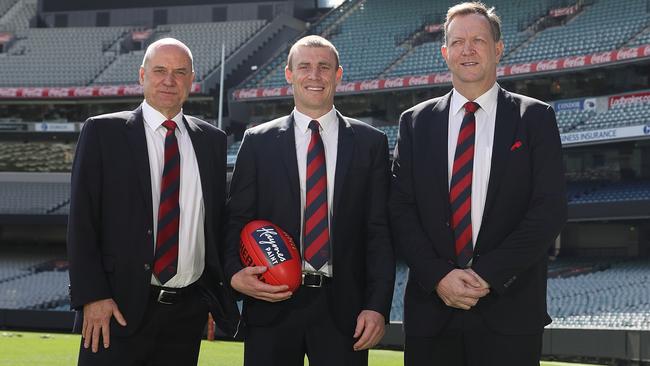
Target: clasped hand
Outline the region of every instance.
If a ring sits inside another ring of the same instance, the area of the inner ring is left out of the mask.
[[[436,292],[446,305],[452,307],[465,310],[468,310],[477,304],[479,299],[487,295],[490,291],[489,284],[471,269],[454,269],[445,276],[438,284],[436,288]]]

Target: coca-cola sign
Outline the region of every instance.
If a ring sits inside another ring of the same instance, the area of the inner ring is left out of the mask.
[[[537,63],[536,68],[537,71],[545,71],[554,70],[558,69],[558,60],[547,60],[545,61],[541,61]]]
[[[347,83],[339,84],[336,89],[337,92],[352,92],[356,91],[356,87],[357,83],[353,82],[351,82]]]
[[[568,57],[564,59],[563,66],[565,68],[570,68],[581,67],[586,65],[586,57],[584,56],[579,56],[575,57]]]
[[[379,80],[367,80],[360,83],[360,90],[374,90],[379,89]]]
[[[243,89],[239,91],[239,97],[240,99],[255,98],[258,96],[258,89]]]
[[[450,72],[444,72],[446,73],[441,73],[435,74],[433,80],[434,78],[433,83],[436,84],[450,83],[452,80],[452,76]]]
[[[18,95],[18,89],[16,88],[0,88],[0,97],[17,97]]]
[[[599,53],[591,55],[591,64],[596,64],[607,63],[612,61],[612,52],[602,52],[604,53]]]
[[[264,90],[263,88],[262,95],[264,97],[277,97],[282,95],[282,91],[281,88],[265,88]]]
[[[640,54],[644,57],[650,56],[650,45],[645,45],[647,46],[642,47]]]
[[[117,86],[103,86],[99,88],[98,93],[101,96],[114,96],[118,95],[118,91],[119,87]]]
[[[22,93],[23,97],[32,97],[39,98],[44,96],[44,93],[45,89],[41,88],[23,88],[23,92]]]
[[[404,78],[389,78],[391,79],[386,79],[384,82],[384,88],[396,88],[403,87],[404,85]]]
[[[510,73],[514,75],[515,74],[530,73],[532,69],[532,65],[530,63],[527,63],[523,64],[513,65],[510,70]]]
[[[426,85],[430,83],[429,80],[429,75],[425,75],[423,76],[410,77],[408,80],[408,84],[409,86]]]
[[[51,88],[47,90],[47,95],[48,97],[57,98],[64,98],[69,96],[70,94],[70,88]]]
[[[617,60],[623,60],[627,59],[636,58],[638,55],[638,49],[636,48],[630,48],[628,49],[623,49],[618,51],[617,54]]]

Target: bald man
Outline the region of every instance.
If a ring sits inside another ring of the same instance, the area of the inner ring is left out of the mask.
[[[139,71],[139,82],[143,86],[144,100],[138,109],[88,118],[80,135],[72,171],[72,190],[68,229],[68,245],[71,305],[78,313],[75,328],[82,333],[78,365],[196,365],[203,330],[209,310],[224,333],[234,333],[238,320],[238,310],[228,287],[224,286],[224,277],[220,259],[221,245],[220,225],[225,201],[226,163],[226,139],[224,133],[206,122],[182,113],[182,105],[187,100],[194,78],[192,54],[186,45],[170,37],[151,43]]]

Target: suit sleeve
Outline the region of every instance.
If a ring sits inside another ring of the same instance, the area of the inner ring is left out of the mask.
[[[565,180],[563,169],[561,142],[554,112],[549,106],[545,110],[535,111],[543,116],[529,124],[529,143],[531,151],[532,179],[532,190],[528,208],[516,229],[495,249],[481,256],[472,267],[476,273],[489,283],[498,293],[504,293],[516,280],[518,275],[546,255],[549,246],[559,234],[567,218],[567,206]]]
[[[226,206],[226,210],[228,214],[228,219],[226,227],[226,237],[225,270],[226,280],[230,283],[231,277],[243,268],[239,255],[240,239],[240,233],[243,227],[256,217],[257,197],[256,174],[255,158],[253,148],[253,139],[247,130],[244,136],[237,158],[230,187],[229,195]]]
[[[69,263],[71,307],[75,309],[81,309],[83,305],[93,301],[112,297],[110,287],[102,265],[100,230],[101,208],[102,170],[100,142],[95,120],[89,119],[85,123],[79,138],[72,169],[71,182],[71,196],[67,237],[67,248]]]
[[[393,248],[391,244],[388,222],[388,210],[387,203],[390,178],[387,137],[383,134],[381,143],[374,154],[369,189],[367,230],[366,281],[365,309],[374,310],[383,314],[388,323],[392,300],[395,275],[395,265]]]
[[[418,212],[414,188],[413,153],[413,125],[411,112],[405,112],[400,119],[398,140],[395,149],[392,170],[391,192],[389,203],[392,235],[399,256],[405,260],[410,270],[412,275],[423,289],[430,293],[434,292],[439,281],[454,269],[454,265],[438,255],[434,250],[434,246],[424,231]]]

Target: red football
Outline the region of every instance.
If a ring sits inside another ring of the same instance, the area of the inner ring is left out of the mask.
[[[276,225],[266,220],[254,220],[245,225],[240,234],[240,257],[244,266],[267,266],[267,271],[260,275],[260,279],[268,284],[277,285],[285,284],[289,286],[289,291],[294,292],[301,284],[301,263],[300,254],[294,242],[290,236]]]

